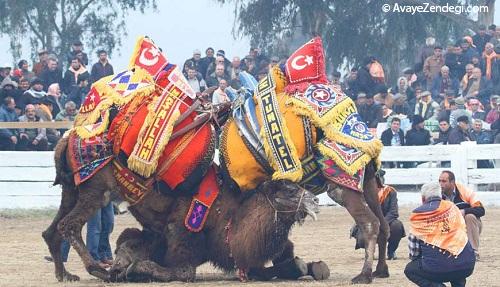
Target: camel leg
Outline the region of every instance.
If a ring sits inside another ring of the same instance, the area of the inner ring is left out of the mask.
[[[52,258],[55,265],[55,274],[58,281],[78,281],[79,277],[66,271],[62,258],[61,250],[62,236],[57,230],[57,226],[61,219],[65,217],[74,207],[78,199],[78,191],[73,188],[75,187],[65,187],[63,186],[61,202],[58,212],[50,225],[42,234],[42,236],[47,244]]]
[[[110,166],[102,169],[100,173],[96,174],[93,178],[79,187],[79,197],[76,205],[70,213],[59,222],[58,229],[65,239],[67,239],[81,258],[87,271],[92,275],[106,281],[109,281],[109,273],[103,268],[99,266],[91,256],[84,243],[81,235],[81,231],[84,224],[96,213],[98,209],[106,205],[109,201],[110,190],[112,190],[111,184],[115,183]]]
[[[133,263],[127,268],[126,277],[132,281],[145,281],[152,281],[167,282],[174,281],[193,282],[195,278],[196,268],[191,266],[173,267],[164,267],[160,265],[153,261],[146,260],[144,261],[138,261]]]
[[[362,229],[365,238],[365,261],[361,273],[352,279],[353,284],[361,284],[359,283],[367,284],[372,282],[372,269],[375,247],[379,231],[380,223],[376,215],[371,210],[365,200],[363,193],[347,189],[342,188],[330,182],[332,188],[328,193],[329,196],[340,204],[344,206],[353,218],[358,226]]]
[[[380,204],[378,200],[378,186],[375,178],[372,178],[364,182],[364,196],[367,203],[371,210],[377,217],[380,223],[380,227],[377,242],[379,252],[377,265],[375,272],[371,275],[378,278],[385,278],[389,277],[389,273],[388,268],[386,261],[386,256],[387,242],[389,235],[389,226],[384,217],[381,208]]]

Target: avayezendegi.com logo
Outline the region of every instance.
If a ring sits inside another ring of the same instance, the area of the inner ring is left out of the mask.
[[[488,13],[488,6],[482,5],[451,5],[448,3],[441,5],[430,3],[425,2],[423,3],[414,5],[410,5],[395,3],[391,5],[386,3],[381,6],[382,11],[386,13],[392,12],[393,13],[405,13],[413,15],[417,13],[448,13],[457,14],[484,13]]]

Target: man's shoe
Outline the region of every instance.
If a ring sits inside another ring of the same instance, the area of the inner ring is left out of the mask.
[[[389,252],[387,258],[389,260],[396,260],[397,258],[395,254],[395,252]]]
[[[475,253],[475,257],[476,261],[480,261],[480,256],[478,252],[477,251],[473,252]]]

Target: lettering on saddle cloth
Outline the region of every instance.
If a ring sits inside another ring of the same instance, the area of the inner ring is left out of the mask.
[[[300,163],[294,158],[292,149],[288,144],[285,135],[284,127],[276,98],[274,84],[270,74],[268,77],[260,81],[258,87],[258,101],[261,108],[261,112],[263,120],[263,126],[265,130],[266,140],[273,155],[273,159],[278,164],[279,172],[284,174],[294,172],[300,169]]]

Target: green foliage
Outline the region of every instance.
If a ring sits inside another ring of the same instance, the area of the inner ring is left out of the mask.
[[[38,49],[44,48],[58,55],[63,59],[70,50],[71,44],[76,40],[81,40],[86,46],[86,50],[102,48],[111,53],[120,46],[122,38],[126,33],[125,17],[130,10],[144,12],[150,8],[156,9],[156,0],[0,0],[0,34],[6,35],[10,38],[11,48],[14,58],[18,58],[23,40],[29,38],[33,57]]]
[[[441,45],[446,46],[465,34],[468,28],[473,28],[478,24],[464,15],[437,13],[417,13],[413,15],[405,13],[383,13],[382,6],[385,2],[392,5],[396,2],[402,5],[409,5],[432,1],[409,0],[403,1],[385,1],[372,0],[362,1],[340,0],[236,0],[235,13],[237,20],[235,29],[241,35],[250,37],[252,45],[259,46],[269,53],[280,54],[290,53],[302,43],[316,35],[322,36],[329,70],[358,65],[367,55],[374,55],[383,63],[393,80],[402,68],[412,65],[419,46],[423,44],[427,36],[434,36]],[[479,0],[438,0],[433,3],[454,5],[463,4],[478,4]],[[218,0],[223,3],[228,1]]]

